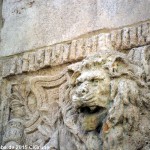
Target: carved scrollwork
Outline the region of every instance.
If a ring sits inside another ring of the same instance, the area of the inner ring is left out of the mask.
[[[55,76],[37,76],[29,79],[29,86],[31,90],[31,92],[35,95],[36,103],[37,108],[36,109],[32,115],[29,115],[28,120],[25,124],[25,131],[26,135],[29,142],[29,145],[34,143],[40,146],[43,146],[46,142],[47,140],[51,138],[51,135],[53,131],[55,128],[55,124],[57,124],[57,121],[60,116],[59,97],[59,88],[62,84],[66,82],[66,74],[63,72],[62,74]],[[40,133],[39,140],[37,136],[33,142],[33,137],[35,133],[36,131],[38,136]],[[28,111],[29,109],[30,105],[29,107],[28,105]],[[32,138],[32,140],[30,140],[28,139]],[[30,100],[28,97],[28,101]]]
[[[70,150],[71,147],[74,150],[111,150],[124,149],[135,150],[139,149],[144,150],[149,148],[150,128],[149,123],[150,125],[150,89],[149,82],[150,64],[149,57],[150,59],[149,46],[131,50],[129,54],[124,54],[117,51],[104,50],[97,53],[86,58],[82,61],[68,66],[68,70],[56,76],[36,76],[27,78],[25,82],[20,84],[18,90],[12,90],[12,93],[9,99],[10,116],[3,139],[4,145],[18,145],[22,144],[33,145],[37,145],[41,148],[45,147],[49,150]],[[139,58],[135,58],[139,55]]]

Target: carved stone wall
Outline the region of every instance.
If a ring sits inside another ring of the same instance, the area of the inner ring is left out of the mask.
[[[94,30],[96,27],[88,34],[88,28],[79,36],[75,38],[76,35],[69,38],[59,39],[59,43],[51,41],[50,44],[40,47],[37,38],[33,43],[38,43],[38,47],[32,49],[18,51],[17,49],[9,55],[3,56],[3,51],[0,60],[0,141],[1,149],[34,149],[57,150],[150,150],[150,20],[146,19],[139,21],[136,15],[137,21],[128,23],[122,19],[124,22],[117,26],[110,25],[110,28],[104,29]],[[27,7],[23,7],[25,2],[16,0],[12,3],[8,1],[3,3],[4,19],[6,16],[6,21],[2,30],[2,38],[8,27],[7,24],[10,20],[8,15],[10,10],[15,10],[10,18],[17,13],[17,16],[29,11],[34,5],[38,6],[36,1],[26,1]],[[11,4],[11,9],[7,12],[7,7]],[[116,7],[114,2],[112,8]],[[103,1],[103,6],[107,3]],[[21,31],[21,27],[17,30]],[[21,46],[18,43],[17,47]],[[127,9],[130,5],[134,8],[130,3]],[[137,6],[140,4],[134,4]]]

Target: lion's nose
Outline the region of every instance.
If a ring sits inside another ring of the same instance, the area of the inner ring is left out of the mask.
[[[88,93],[88,92],[87,88],[82,88],[84,89],[81,89],[82,94]]]
[[[83,96],[89,92],[88,88],[82,87],[78,89],[77,93],[79,96]]]

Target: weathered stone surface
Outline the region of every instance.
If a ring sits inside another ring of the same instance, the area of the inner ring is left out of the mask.
[[[44,47],[64,41],[71,40],[74,38],[90,32],[98,30],[102,30],[116,28],[129,25],[148,20],[150,18],[149,7],[150,9],[150,4],[149,0],[135,0],[131,1],[127,0],[119,0],[121,1],[113,0],[98,0],[100,1],[92,0],[76,0],[72,1],[62,0],[55,0],[51,1],[45,0],[20,0],[4,0],[3,3],[3,8],[2,12],[4,20],[4,23],[1,30],[1,43],[0,56],[6,56],[31,50],[36,49],[40,47]],[[144,42],[140,41],[138,42],[141,44]]]
[[[55,66],[60,65],[64,63],[77,61],[82,59],[91,54],[98,51],[98,50],[107,49],[116,50],[116,49],[121,51],[126,50],[126,51],[131,49],[132,48],[136,47],[150,44],[150,37],[149,39],[150,31],[150,22],[146,22],[132,27],[126,27],[118,30],[114,30],[109,33],[105,33],[91,36],[91,37],[84,38],[80,38],[76,40],[71,41],[70,43],[58,44],[43,49],[43,48],[33,52],[27,52],[23,54],[20,54],[20,58],[19,56],[16,61],[20,64],[17,66],[18,70],[14,73],[16,74],[20,74],[23,70],[23,72],[33,71],[31,72],[50,66]],[[10,69],[5,69],[3,75],[4,77],[8,76],[12,74],[10,68],[12,66],[7,66]],[[11,57],[10,59],[16,59],[16,56],[13,57],[15,58]],[[7,58],[9,62],[10,60],[9,59]],[[13,65],[13,62],[12,64],[9,65]],[[4,62],[5,63],[5,59]],[[7,74],[6,71],[7,70]]]
[[[54,1],[42,0],[6,0],[4,1],[0,0],[0,32],[1,36],[0,43],[0,126],[0,149],[27,149],[66,150],[150,150],[150,46],[150,30],[149,1],[143,0],[132,1],[124,0],[102,0],[96,1],[92,0],[84,1],[52,0]]]
[[[51,148],[58,149],[67,149],[67,146],[63,143],[68,143],[69,147],[74,145],[74,149],[97,150],[103,149],[106,150],[127,149],[132,150],[136,150],[140,148],[148,150],[150,147],[148,140],[150,137],[150,127],[148,124],[150,123],[149,112],[149,104],[150,99],[149,95],[150,91],[148,86],[147,81],[143,76],[144,70],[140,66],[136,65],[129,61],[126,55],[113,51],[102,51],[94,56],[90,56],[84,60],[80,63],[74,64],[69,67],[69,79],[70,89],[71,98],[71,102],[68,102],[67,97],[64,96],[62,99],[62,109],[65,126],[60,127],[57,138],[53,139],[48,143]],[[146,47],[141,49],[144,53],[149,52]],[[54,145],[54,140],[60,140],[59,144]],[[146,62],[149,63],[146,58],[143,58],[142,57],[142,61],[145,59]],[[65,140],[63,138],[65,134]],[[139,57],[139,61],[141,60]],[[144,86],[143,88],[140,86]]]
[[[71,148],[72,146],[74,150],[110,150],[123,149],[136,150],[142,147],[142,150],[149,150],[150,125],[150,106],[149,65],[150,67],[149,58],[149,46],[142,47],[133,49],[127,54],[112,50],[102,50],[90,55],[82,61],[63,68],[63,73],[61,67],[58,72],[56,65],[52,72],[47,69],[45,75],[44,70],[38,73],[22,76],[16,78],[5,78],[5,87],[3,90],[3,95],[7,94],[7,98],[2,100],[3,110],[2,120],[6,120],[2,123],[3,128],[3,141],[2,145],[9,146],[26,145],[27,147],[36,145],[40,149],[44,148],[48,150],[55,149],[66,150]],[[39,53],[40,58],[43,58],[43,54]],[[55,62],[57,63],[57,59],[54,57]],[[42,62],[43,62],[43,59],[38,59]]]

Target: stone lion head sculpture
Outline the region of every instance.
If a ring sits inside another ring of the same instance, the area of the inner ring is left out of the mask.
[[[74,141],[79,149],[83,149],[85,148],[80,148],[84,145],[86,149],[91,150],[96,150],[100,149],[109,150],[121,150],[125,149],[134,150],[141,149],[139,150],[144,150],[149,148],[150,140],[150,113],[149,109],[150,104],[149,91],[148,87],[144,79],[144,71],[138,66],[137,66],[128,59],[126,54],[121,53],[117,51],[107,51],[105,50],[93,55],[88,57],[81,62],[68,66],[68,84],[65,96],[66,106],[62,108],[63,115],[65,124],[68,128],[68,130],[77,138]]]

